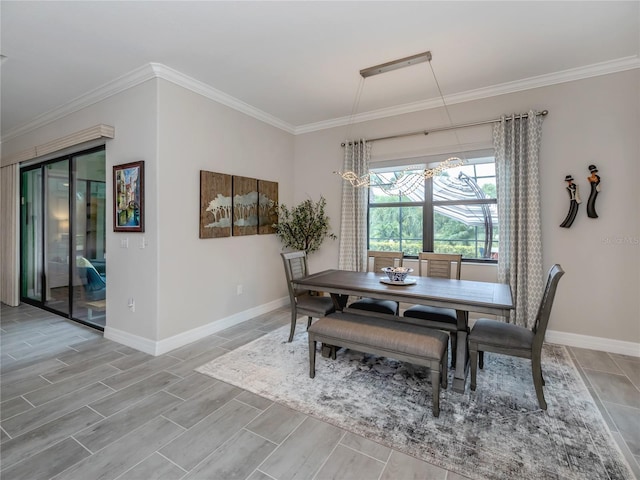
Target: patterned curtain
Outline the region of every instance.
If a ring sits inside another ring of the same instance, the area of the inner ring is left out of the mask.
[[[515,306],[508,321],[529,328],[533,325],[542,298],[545,282],[542,260],[542,247],[539,172],[539,152],[541,133],[542,116],[530,110],[526,116],[502,116],[501,121],[494,125],[493,136],[496,153],[496,175],[498,206],[498,216],[500,233],[499,240],[498,281],[510,284]]]
[[[13,164],[0,168],[1,195],[0,199],[1,215],[0,259],[1,274],[0,279],[0,301],[10,306],[19,306],[18,247],[17,237],[18,221],[18,180],[18,164]]]
[[[366,271],[367,259],[367,220],[368,188],[354,187],[347,181],[343,181],[340,238],[339,268],[344,270],[361,271]],[[346,142],[344,149],[345,153],[343,167],[343,171],[353,171],[358,177],[368,174],[368,168],[371,146],[364,140]]]

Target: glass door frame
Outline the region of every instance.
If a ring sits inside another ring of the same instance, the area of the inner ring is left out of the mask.
[[[26,166],[20,168],[20,301],[27,303],[98,330],[104,331],[104,327],[78,317],[74,311],[74,292],[75,272],[77,267],[75,238],[77,234],[76,216],[77,200],[77,158],[102,151],[106,153],[106,148],[103,144],[92,148]],[[65,312],[47,305],[48,284],[51,276],[48,265],[49,217],[49,176],[45,174],[48,165],[68,161],[67,175],[69,185],[67,206],[68,222],[68,236],[65,247],[68,260],[67,277],[68,282],[67,307]],[[42,244],[37,247],[41,251],[37,252],[39,266],[39,299],[27,296],[23,285],[25,245],[25,233],[23,226],[25,211],[24,199],[25,197],[23,177],[26,172],[40,170],[40,196],[37,208],[43,219],[37,227],[40,231],[34,237]],[[86,196],[87,184],[82,193]],[[92,180],[84,179],[89,185]],[[105,211],[103,218],[107,219]],[[105,200],[105,209],[107,205]]]

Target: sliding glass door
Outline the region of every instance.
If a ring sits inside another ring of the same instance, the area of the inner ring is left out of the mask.
[[[106,195],[104,151],[84,154],[74,158],[74,193],[72,205],[73,216],[72,245],[74,265],[72,267],[74,274],[71,278],[73,283],[72,310],[74,318],[104,327],[106,311],[106,207]]]
[[[106,217],[105,156],[104,147],[23,168],[21,172],[21,296],[24,301],[99,328],[104,328],[106,315],[106,240],[105,221]]]

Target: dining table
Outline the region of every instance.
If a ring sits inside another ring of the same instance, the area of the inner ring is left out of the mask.
[[[501,283],[417,276],[407,278],[402,283],[390,282],[386,275],[373,272],[360,272],[344,270],[330,269],[293,280],[296,287],[330,294],[337,311],[348,311],[348,296],[366,297],[412,304],[427,305],[455,309],[457,313],[457,348],[456,365],[452,387],[455,392],[464,392],[469,363],[468,346],[467,340],[469,312],[473,312],[506,317],[514,307],[510,285]],[[387,315],[390,321],[402,322],[420,325],[419,319],[394,315]]]

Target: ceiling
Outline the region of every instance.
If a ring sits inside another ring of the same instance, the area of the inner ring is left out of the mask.
[[[640,1],[499,2],[477,1],[419,2],[389,1],[359,2],[198,1],[38,2],[0,1],[1,26],[0,53],[5,56],[1,68],[1,132],[3,141],[38,124],[38,119],[47,118],[70,103],[151,63],[157,63],[248,105],[296,134],[348,119],[353,115],[396,113],[398,106],[420,105],[427,100],[436,101],[440,96],[427,63],[367,78],[362,85],[358,70],[429,50],[434,55],[431,64],[448,103],[630,68],[640,68]],[[359,84],[362,88],[360,102],[355,102]]]

